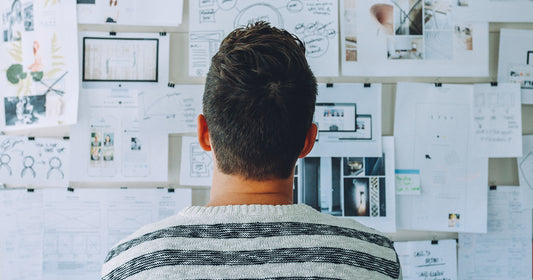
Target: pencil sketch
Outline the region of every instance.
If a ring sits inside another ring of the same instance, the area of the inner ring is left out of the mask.
[[[242,27],[254,22],[261,21],[269,22],[273,26],[284,29],[298,36],[306,44],[306,55],[310,60],[311,68],[316,64],[314,71],[319,74],[335,72],[337,68],[332,57],[338,57],[338,2],[333,0],[321,1],[285,0],[265,1],[238,0],[231,0],[227,1],[199,1],[199,5],[190,5],[190,62],[189,71],[191,75],[205,75],[209,66],[209,60],[213,54],[208,40],[203,40],[203,43],[198,42],[200,37],[213,39],[218,36],[215,46],[218,47],[221,37],[238,27]],[[222,36],[215,35],[219,29],[223,29]],[[208,55],[207,60],[201,54]]]
[[[190,176],[194,178],[197,177],[210,177],[212,172],[212,160],[208,153],[202,149],[198,143],[191,143],[190,146],[191,159],[190,164]]]

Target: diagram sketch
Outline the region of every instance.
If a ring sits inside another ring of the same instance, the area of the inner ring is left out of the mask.
[[[13,130],[36,127],[44,127],[73,124],[77,121],[78,87],[78,58],[76,45],[71,39],[77,37],[76,13],[76,4],[71,1],[46,1],[10,0],[0,2],[0,13],[3,17],[0,22],[1,40],[4,46],[0,52],[0,68],[5,74],[0,80],[0,86],[3,90],[0,96],[0,127],[4,130]]]
[[[238,0],[211,0],[192,3],[189,7],[190,44],[189,59],[189,75],[194,76],[203,76],[207,73],[210,59],[217,50],[222,38],[234,29],[260,20],[268,22],[275,26],[286,30],[298,36],[306,46],[306,52],[312,71],[318,76],[334,76],[338,75],[338,22],[338,2],[331,0],[317,2],[313,0],[286,0],[264,1]]]
[[[68,170],[64,167],[68,165],[69,142],[67,140],[47,138],[33,138],[14,136],[0,136],[0,183],[28,186],[66,186],[68,182]]]
[[[150,126],[155,127],[169,133],[185,133],[196,132],[196,120],[202,109],[202,100],[204,85],[177,85],[173,88],[151,90],[146,90],[139,93],[139,104],[141,123],[142,127]]]
[[[468,15],[471,10],[460,1],[440,0],[415,1],[405,0],[386,0],[382,1],[362,0],[341,0],[340,16],[342,59],[342,74],[352,76],[458,76],[488,75],[488,24],[479,22],[471,23]]]
[[[203,150],[198,142],[196,137],[183,136],[182,141],[181,168],[180,169],[180,184],[192,186],[210,186],[212,180],[214,164],[211,153]]]

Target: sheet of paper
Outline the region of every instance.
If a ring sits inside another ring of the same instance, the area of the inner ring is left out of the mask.
[[[78,23],[83,24],[99,24],[122,25],[160,26],[177,26],[182,23],[183,5],[183,0],[162,0],[154,1],[132,0],[123,1],[113,0],[109,1],[105,0],[77,0]]]
[[[43,239],[43,228],[42,191],[38,190],[31,192],[20,189],[14,190],[12,189],[0,190],[0,223],[2,226],[0,228],[0,279],[5,280],[29,280],[42,279]]]
[[[202,101],[204,85],[175,85],[174,87],[158,88],[151,90],[144,90],[139,93],[139,112],[141,120],[141,127],[155,127],[167,133],[192,133],[196,132],[197,117],[202,111]]]
[[[395,116],[395,135],[396,169],[407,170],[419,170],[421,194],[416,196],[397,196],[398,212],[398,228],[416,230],[463,232],[486,232],[488,169],[488,158],[479,157],[472,152],[473,148],[472,116],[473,85],[444,85],[437,87],[433,84],[398,83],[397,88]]]
[[[489,84],[475,84],[474,89],[473,118],[472,124],[474,135],[473,154],[489,157],[518,157],[522,156],[522,120],[520,96],[520,87],[518,84],[504,83],[499,83],[496,87]]]
[[[180,185],[189,186],[211,186],[212,182],[213,170],[215,163],[212,157],[212,153],[203,150],[200,145],[196,137],[184,136],[182,138],[182,142],[180,176]]]
[[[456,240],[438,240],[437,242],[425,241],[393,242],[401,265],[403,280],[407,280],[446,279],[457,279],[457,253]]]
[[[334,0],[301,0],[297,1],[289,0],[256,1],[250,0],[227,0],[225,1],[199,1],[191,2],[189,6],[189,76],[205,76],[208,70],[212,56],[217,52],[221,41],[227,34],[237,27],[245,26],[250,22],[261,20],[269,22],[274,26],[284,29],[298,36],[305,43],[307,59],[315,76],[338,76],[338,60],[339,54],[338,49],[338,1]]]
[[[533,104],[533,30],[525,30],[507,29],[501,28],[500,33],[499,58],[498,63],[498,82],[509,82],[518,83],[521,85],[522,95],[521,99],[523,104]],[[527,14],[531,17],[529,10],[524,10]],[[533,7],[533,3],[529,4]],[[515,1],[513,1],[514,6]]]
[[[488,22],[468,22],[472,11],[462,5],[465,1],[435,0],[422,1],[394,0],[375,1],[371,0],[341,0],[340,16],[342,53],[341,57],[342,75],[347,76],[483,76],[489,75],[488,36]]]
[[[102,264],[109,249],[119,241],[143,226],[173,215],[183,208],[191,204],[191,189],[177,189],[170,193],[167,189],[76,189],[72,192],[61,189],[49,189],[44,192],[44,248],[43,279],[97,279],[100,274]]]
[[[159,33],[116,33],[112,34],[104,32],[80,32],[78,37],[80,49],[80,61],[82,61],[81,78],[83,88],[125,90],[123,89],[140,90],[155,90],[158,86],[162,88],[168,86],[169,60],[169,35],[163,32]]]
[[[80,94],[80,112],[78,124],[71,127],[71,143],[72,147],[71,160],[78,164],[71,169],[72,181],[141,181],[164,182],[168,181],[168,134],[164,131],[159,130],[154,127],[141,129],[140,124],[138,101],[138,91],[87,90]]]
[[[529,22],[533,22],[533,18],[530,12],[533,8],[533,2],[530,0],[467,0],[460,0],[464,2],[468,2],[468,4],[474,11],[472,19],[475,20],[495,22],[518,22],[522,23]]]
[[[528,280],[532,278],[532,252],[530,244],[532,235],[532,209],[523,209],[520,199],[521,194],[519,188],[514,186],[499,186],[494,190],[489,190],[488,197],[488,226],[486,234],[459,233],[459,279],[471,280],[508,279],[521,279]]]
[[[363,84],[349,84],[343,83],[334,85],[319,84],[315,110],[314,121],[317,125],[319,130],[315,144],[309,156],[319,157],[322,156],[330,157],[357,156],[367,156],[380,157],[382,153],[381,132],[381,84],[371,84],[368,88]]]
[[[522,204],[525,209],[533,209],[533,135],[528,135],[523,137],[523,157],[517,158],[518,169],[519,177],[519,181],[521,192]]]
[[[317,157],[309,156],[299,161],[296,172],[297,176],[297,202],[307,204],[321,212],[337,216],[350,217],[365,225],[384,232],[396,232],[394,161],[394,137],[383,137],[383,154],[379,157],[368,156],[350,157]]]
[[[417,170],[401,169],[396,169],[395,172],[396,194],[399,195],[418,195],[421,193],[420,180],[420,170],[416,169]]]
[[[33,138],[17,136],[4,136],[0,135],[0,183],[11,184],[18,186],[67,186],[69,177],[69,166],[70,154],[69,141],[61,139],[47,138]]]
[[[0,67],[2,74],[0,78],[0,130],[32,129],[32,128],[74,124],[77,120],[78,90],[79,86],[77,44],[71,39],[77,36],[76,9],[74,1],[43,1],[21,0],[9,0],[0,2],[0,12],[2,19],[0,23],[0,31],[3,35],[0,39]]]

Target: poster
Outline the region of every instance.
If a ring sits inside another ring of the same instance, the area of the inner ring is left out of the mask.
[[[317,139],[309,156],[369,156],[380,157],[382,153],[381,122],[381,84],[348,84],[338,83],[336,84],[319,84],[314,117],[314,122],[318,127]]]
[[[83,24],[99,24],[141,26],[168,26],[177,27],[182,23],[183,5],[183,0],[162,0],[154,1],[132,0],[77,0],[78,23]]]
[[[194,1],[189,3],[189,76],[205,76],[210,65],[211,58],[218,50],[220,43],[224,37],[237,27],[245,26],[250,22],[261,20],[270,22],[272,26],[284,29],[297,36],[303,41],[306,47],[306,55],[311,69],[316,76],[338,76],[338,36],[339,32],[338,25],[338,1],[334,0],[317,1],[313,0],[281,0],[263,1],[241,0],[212,0],[208,1]]]
[[[503,29],[503,27],[500,32],[500,42],[498,66],[498,82],[508,82],[520,84],[522,92],[522,104],[533,104],[533,31],[529,30]]]
[[[0,85],[0,129],[6,131],[74,124],[77,120],[78,88],[78,49],[76,43],[71,39],[77,36],[76,10],[74,1],[45,0],[41,1],[25,0],[10,0],[0,2],[1,25],[0,52]]]
[[[0,183],[26,187],[43,186],[53,186],[57,187],[62,186],[66,187],[68,185],[69,175],[70,146],[68,140],[53,138],[39,138],[15,136],[6,136],[0,135]]]
[[[407,83],[398,83],[395,112],[395,130],[396,172],[404,170],[418,170],[420,177],[420,194],[397,196],[398,229],[457,232],[486,232],[487,222],[486,216],[487,210],[488,158],[479,156],[473,153],[472,111],[473,93],[474,89],[473,85],[443,85]]]
[[[138,91],[85,90],[80,96],[81,104],[85,104],[80,110],[79,123],[71,128],[72,160],[78,164],[71,169],[72,181],[97,181],[120,182],[124,181],[163,182],[168,181],[168,134],[155,128],[141,128],[139,116]]]
[[[383,153],[380,157],[364,156],[353,157],[349,156],[337,157],[324,156],[320,157],[308,156],[298,161],[296,182],[298,202],[307,204],[321,212],[336,216],[350,217],[365,225],[383,232],[396,232],[396,217],[394,177],[394,137],[383,137]]]
[[[380,1],[361,0],[341,0],[340,16],[341,32],[341,60],[343,76],[465,76],[488,76],[488,23],[476,22],[469,22],[468,10],[465,10],[465,1],[433,0],[429,1],[391,0]]]

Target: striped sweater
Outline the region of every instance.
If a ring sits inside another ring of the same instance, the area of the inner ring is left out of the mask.
[[[350,219],[335,217],[321,213],[306,205],[300,204],[279,206],[263,205],[242,205],[211,207],[192,206],[169,218],[142,228],[112,248],[108,254],[102,269],[102,280],[175,279],[352,279],[399,279],[400,267],[392,242],[378,232]]]

